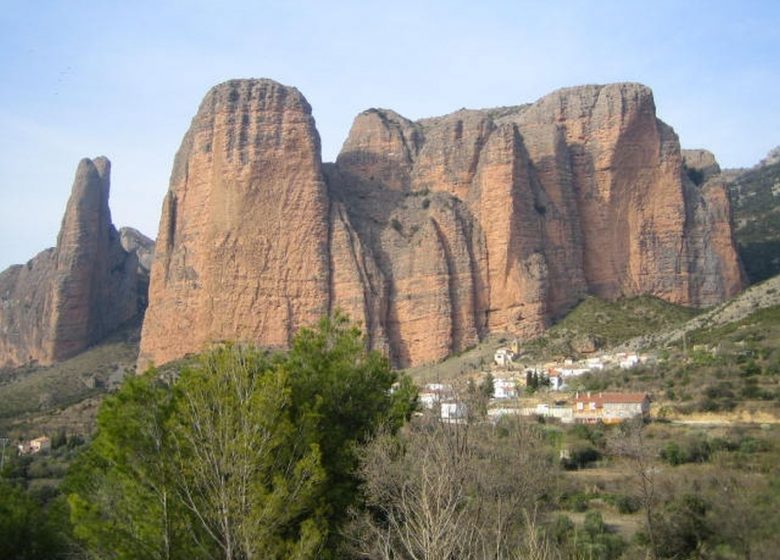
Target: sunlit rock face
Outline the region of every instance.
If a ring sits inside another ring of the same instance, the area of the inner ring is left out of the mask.
[[[96,343],[142,312],[145,299],[145,273],[140,269],[137,254],[122,247],[119,234],[112,223],[108,202],[110,186],[110,162],[104,156],[93,160],[83,159],[79,164],[55,248],[43,251],[24,265],[13,266],[0,274],[0,365],[13,366],[31,362],[49,364],[75,355]]]
[[[219,85],[207,94],[177,154],[169,192],[164,202],[141,348],[141,362],[166,362],[220,340],[242,340],[283,347],[298,328],[339,307],[363,325],[370,346],[386,351],[397,366],[435,361],[473,345],[490,332],[507,332],[523,337],[538,333],[588,293],[610,298],[646,293],[685,305],[709,305],[735,294],[744,282],[732,239],[728,202],[723,186],[714,181],[696,186],[686,174],[678,140],[672,129],[657,119],[651,90],[639,84],[585,86],[557,91],[530,105],[477,111],[464,111],[414,122],[388,110],[370,109],[357,116],[335,164],[321,165],[318,137],[309,105],[297,90],[266,80],[240,80]]]

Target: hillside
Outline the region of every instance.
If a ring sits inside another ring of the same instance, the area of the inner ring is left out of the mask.
[[[17,368],[7,368],[0,370],[0,434],[13,438],[21,436],[32,437],[42,433],[53,434],[60,430],[88,435],[94,427],[94,419],[99,402],[109,389],[118,384],[127,372],[133,371],[137,354],[141,323],[137,320],[118,331],[103,342],[70,359],[49,366],[29,365]]]
[[[626,341],[623,348],[632,349],[659,348],[674,343],[681,345],[684,335],[705,329],[721,326],[740,321],[758,310],[780,305],[780,276],[776,276],[751,287],[735,297],[696,316],[678,327],[659,331],[650,329],[647,334],[641,335]]]
[[[565,356],[577,357],[581,354],[614,347],[632,338],[670,330],[696,316],[701,311],[672,304],[651,296],[641,296],[630,298],[623,298],[612,302],[593,297],[586,298],[565,317],[540,336],[523,346],[524,350],[534,357],[542,358],[546,357]]]

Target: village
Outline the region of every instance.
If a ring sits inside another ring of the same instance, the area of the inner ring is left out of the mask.
[[[571,391],[568,384],[572,379],[590,372],[619,368],[625,370],[657,361],[654,355],[628,352],[602,353],[579,360],[569,358],[541,363],[531,363],[520,351],[519,343],[515,341],[509,345],[496,348],[491,366],[468,376],[472,392],[477,384],[488,391],[487,419],[494,422],[507,415],[552,419],[569,424],[575,423],[590,424],[596,423],[615,424],[639,416],[648,416],[650,412],[650,395],[643,393]],[[419,396],[421,408],[435,411],[444,423],[462,423],[472,416],[467,396],[469,389],[448,383],[428,383],[422,387]]]

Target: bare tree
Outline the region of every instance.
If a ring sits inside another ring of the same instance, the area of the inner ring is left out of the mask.
[[[364,487],[371,513],[360,520],[357,548],[362,557],[380,559],[429,560],[509,558],[527,536],[522,530],[530,518],[524,516],[550,485],[551,460],[541,450],[539,434],[535,427],[515,422],[496,428],[488,424],[445,424],[435,421],[423,421],[412,425],[400,438],[384,434],[377,437],[364,455],[361,472],[365,483]],[[538,539],[531,547],[538,552],[543,549]]]
[[[618,431],[608,441],[609,448],[613,454],[623,458],[630,469],[636,485],[636,493],[645,515],[645,523],[649,544],[649,555],[654,560],[658,559],[658,547],[654,516],[657,502],[656,489],[656,482],[654,461],[655,451],[648,443],[646,437],[646,424],[644,418],[638,417],[624,423]]]

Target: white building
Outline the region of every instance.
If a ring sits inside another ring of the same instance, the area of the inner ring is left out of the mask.
[[[517,398],[517,391],[516,382],[511,379],[496,378],[493,382],[494,387],[493,398],[500,400],[509,399]]]
[[[555,370],[550,370],[548,373],[548,378],[550,382],[550,389],[556,391],[560,391],[566,386],[563,378],[559,371]]]
[[[634,367],[640,363],[639,356],[636,354],[627,354],[620,360],[619,365],[622,369],[630,369]]]
[[[467,407],[464,403],[456,401],[441,402],[441,418],[443,422],[450,423],[461,423],[466,421],[468,412]]]
[[[446,384],[436,383],[431,383],[424,386],[423,391],[418,394],[418,399],[422,406],[429,409],[434,407],[437,404],[452,397],[454,393],[452,386]]]
[[[514,354],[510,348],[502,347],[497,349],[494,355],[494,360],[497,365],[504,367],[506,367],[512,364],[514,359]]]

